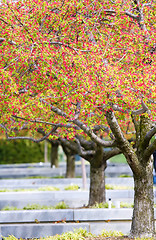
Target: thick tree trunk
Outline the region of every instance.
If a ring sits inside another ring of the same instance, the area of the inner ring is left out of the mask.
[[[150,119],[147,114],[143,114],[140,116],[136,115],[136,111],[134,111],[134,115],[131,115],[134,125],[136,133],[136,140],[135,149],[133,149],[130,143],[126,140],[122,131],[113,112],[108,111],[106,116],[109,125],[116,139],[118,146],[126,157],[127,161],[133,172],[134,178],[135,189],[134,190],[135,193],[134,198],[134,205],[132,221],[131,232],[131,237],[148,237],[155,236],[154,215],[154,206],[153,183],[153,161],[151,155],[155,149],[155,144],[151,144],[150,141],[152,137],[155,133],[155,129],[151,126],[153,125]]]
[[[105,188],[105,174],[106,162],[104,162],[98,167],[93,166],[95,165],[90,164],[90,189],[89,202],[89,206],[91,206],[97,203],[101,203],[106,201]]]
[[[132,221],[131,232],[131,236],[140,237],[149,237],[153,236],[155,231],[154,214],[154,204],[153,183],[153,162],[151,159],[151,161],[146,168],[145,171],[143,171],[141,176],[135,175],[134,176],[135,191],[134,202],[133,216]]]
[[[55,166],[57,168],[59,166],[58,157],[58,148],[59,144],[56,142],[57,143],[53,142],[49,142],[51,143],[51,160],[50,158],[51,162],[51,167]]]
[[[66,153],[67,158],[67,162],[66,173],[66,178],[74,178],[75,176],[75,155],[67,154]]]

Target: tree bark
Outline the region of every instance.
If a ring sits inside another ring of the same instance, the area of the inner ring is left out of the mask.
[[[101,203],[106,201],[105,188],[105,174],[106,162],[104,161],[101,165],[97,167],[92,164],[90,164],[90,189],[89,202],[89,206],[91,206],[97,203]]]
[[[74,178],[75,176],[75,151],[74,151],[68,147],[62,142],[62,146],[63,150],[66,155],[67,160],[66,158],[67,163],[66,168],[66,178]]]
[[[48,161],[48,144],[46,140],[44,142],[44,162],[47,163]]]
[[[66,173],[66,178],[74,178],[75,176],[75,155],[70,154],[66,154],[67,158],[67,162]]]
[[[50,158],[51,164],[51,169],[54,165],[56,168],[59,166],[58,157],[58,146],[59,146],[58,142],[50,141],[51,147],[51,160]]]
[[[132,222],[131,231],[131,236],[134,237],[150,237],[154,236],[155,229],[154,214],[154,204],[153,183],[153,163],[152,158],[150,162],[150,163],[142,173],[140,177],[140,175],[134,174],[134,182],[135,190],[134,188],[135,193],[134,198],[134,205]]]
[[[79,155],[90,163],[90,192],[88,205],[93,205],[97,203],[101,203],[106,201],[105,190],[105,177],[106,161],[110,158],[121,153],[121,151],[119,148],[115,147],[113,149],[106,151],[104,149],[100,144],[95,144],[94,142],[85,140],[86,139],[79,138],[81,146],[78,147],[75,143],[62,141],[62,145],[63,149],[67,156],[68,151],[72,150],[73,155],[74,154],[79,154]],[[79,149],[79,147],[81,148],[83,149]]]
[[[125,156],[129,165],[133,171],[135,188],[134,189],[134,205],[132,221],[131,230],[131,237],[148,237],[155,236],[154,208],[153,182],[153,161],[151,157],[152,154],[155,149],[156,145],[150,143],[151,138],[155,132],[155,128],[153,131],[151,121],[147,114],[143,114],[139,116],[132,115],[132,119],[136,132],[136,150],[131,148],[132,147],[125,138],[121,129],[113,112],[109,111],[106,115],[108,123],[117,141],[119,147]]]
[[[107,166],[107,161],[109,158],[121,153],[121,151],[117,148],[112,149],[108,151],[104,151],[103,147],[99,145],[96,145],[95,152],[95,154],[91,156],[88,160],[86,157],[86,160],[90,162],[90,188],[89,201],[88,205],[91,206],[97,203],[101,203],[106,202],[105,183],[105,170]]]
[[[139,120],[139,121],[134,118],[133,119],[136,131],[136,143],[137,149],[136,153],[140,167],[139,165],[139,172],[135,171],[135,168],[132,168],[132,169],[134,176],[134,182],[135,186],[134,191],[135,191],[134,200],[134,205],[132,222],[131,231],[131,235],[137,237],[135,236],[142,237],[149,237],[154,236],[155,229],[154,214],[154,204],[153,181],[153,159],[150,157],[152,152],[149,151],[149,144],[147,140],[147,134],[151,129],[151,125],[150,120],[149,118],[145,116],[141,116]]]

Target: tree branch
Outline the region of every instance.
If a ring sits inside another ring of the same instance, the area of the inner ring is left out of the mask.
[[[113,112],[111,111],[107,111],[106,113],[106,117],[108,124],[110,127],[115,137],[118,148],[120,148],[122,152],[125,156],[127,161],[133,172],[136,172],[134,173],[139,174],[140,173],[142,169],[135,152],[133,148],[126,138],[124,136],[119,125],[115,116]]]
[[[150,144],[149,147],[146,148],[144,152],[144,157],[143,155],[144,159],[148,159],[153,153],[156,149],[156,138],[153,142],[153,143]]]
[[[48,14],[44,15],[46,16],[41,20],[40,28],[39,26],[39,32],[41,32],[44,22],[48,16]]]
[[[92,140],[96,143],[102,145],[104,147],[113,147],[115,145],[115,141],[114,140],[112,141],[106,141],[97,136],[90,127],[85,125],[85,124],[80,121],[76,119],[77,120],[73,120],[73,124],[74,123],[82,129],[91,139]]]
[[[115,145],[115,141],[114,140],[112,141],[106,141],[97,136],[89,126],[87,126],[83,123],[77,119],[73,119],[73,121],[71,118],[70,122],[72,122],[85,132],[91,139],[92,140],[95,142],[100,144],[105,147],[113,147]],[[67,119],[68,122],[69,120],[69,118],[66,113],[58,108],[57,108],[53,106],[49,103],[44,100],[40,99],[40,101],[50,106],[51,110],[60,116],[61,116]]]
[[[144,102],[143,103],[143,99],[141,102],[142,108],[138,109],[139,110],[132,111],[132,115],[138,115],[142,114],[146,112],[149,114],[150,114],[150,112],[148,108]]]
[[[95,151],[93,150],[83,150],[81,145],[79,141],[79,143],[76,141],[68,141],[67,139],[59,138],[60,141],[62,145],[63,145],[69,148],[70,149],[83,158],[88,161],[90,161],[91,156],[95,154]]]
[[[106,151],[104,148],[104,158],[107,160],[114,156],[115,156],[122,153],[122,151],[118,148],[113,148],[113,149]]]
[[[90,155],[94,155],[95,153],[95,151],[93,150],[86,150],[84,151],[82,147],[78,138],[75,138],[75,139],[77,143],[78,150],[78,154],[82,156]]]
[[[12,114],[12,118],[20,119],[24,121],[35,123],[40,123],[48,125],[55,126],[58,128],[60,127],[61,128],[72,128],[76,130],[80,130],[80,128],[74,125],[70,124],[60,124],[62,123],[57,124],[49,122],[38,120],[35,119],[35,120],[28,119],[21,117],[13,115]]]
[[[54,42],[50,41],[49,43],[51,44],[63,46],[75,51],[78,55],[79,54],[78,51],[79,50],[75,48],[70,46],[70,45],[60,42]]]
[[[8,134],[8,129],[2,124],[0,124],[0,125],[4,130],[5,128],[5,134],[7,139],[10,140],[24,139],[33,141],[34,142],[38,143],[43,141],[48,137],[54,132],[58,129],[57,128],[55,125],[52,129],[51,131],[50,129],[50,132],[46,134],[46,135],[39,139],[35,139],[31,137],[25,137],[21,136],[15,137],[9,137]]]
[[[156,125],[154,126],[153,126],[151,130],[146,134],[143,145],[145,149],[147,148],[149,144],[151,139],[156,133]]]
[[[139,18],[139,16],[134,14],[133,14],[127,10],[125,12],[127,16],[130,16],[128,17],[135,19],[133,20],[138,20]]]
[[[4,42],[5,41],[7,40],[5,38],[1,38],[0,36],[0,44]]]

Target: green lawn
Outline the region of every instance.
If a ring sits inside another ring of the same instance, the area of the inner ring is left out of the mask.
[[[113,157],[108,160],[112,163],[127,163],[126,159],[123,154],[119,154],[119,155]]]

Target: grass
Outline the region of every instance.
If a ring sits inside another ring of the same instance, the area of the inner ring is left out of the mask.
[[[109,162],[114,163],[127,163],[126,159],[123,154],[118,154],[120,155],[117,155],[109,159]]]
[[[60,189],[56,187],[50,186],[44,186],[46,187],[41,187],[36,190],[40,191],[59,191]]]
[[[59,191],[60,189],[56,187],[50,186],[43,186],[45,187],[41,187],[36,189],[31,188],[33,189],[0,189],[0,192],[20,192],[35,191]]]
[[[20,192],[35,191],[60,191],[60,189],[56,187],[50,186],[45,186],[43,187],[42,187],[34,189],[33,188],[31,189],[32,188],[28,189],[0,189],[0,192]],[[77,190],[81,188],[77,185],[72,184],[70,185],[65,187],[64,190]]]
[[[1,211],[8,211],[23,210],[47,210],[62,209],[68,209],[69,207],[66,203],[62,201],[63,202],[60,202],[54,206],[48,206],[37,204],[29,204],[21,209],[16,207],[11,206],[7,206],[1,209]]]
[[[36,191],[60,191],[60,188],[51,186],[49,185],[50,186],[45,186],[38,188],[20,189],[0,189],[0,192],[19,192]],[[106,190],[126,190],[133,189],[133,187],[129,186],[122,186],[118,185],[106,184],[105,187]],[[80,189],[81,188],[77,185],[75,184],[71,184],[67,186],[63,189],[65,190],[68,191],[66,190],[71,190],[75,191]]]
[[[104,229],[103,231],[102,229],[101,236],[104,237],[111,237],[109,236],[113,237],[122,236],[124,235],[122,232],[114,231],[109,230],[111,231],[107,231]]]
[[[22,208],[19,208],[11,206],[6,206],[0,210],[3,211],[8,211],[29,210],[46,210],[63,209],[69,209],[69,207],[66,203],[62,201],[63,202],[60,202],[54,206],[49,206],[37,204],[29,204]],[[108,208],[108,202],[104,203],[97,203],[94,205],[89,208]],[[132,203],[120,202],[120,208],[133,208],[133,204]],[[115,205],[112,203],[111,207],[114,208],[115,208]],[[156,208],[156,205],[155,206]]]
[[[63,235],[58,235],[58,234],[54,236],[44,237],[46,238],[40,238],[40,240],[92,240],[96,239],[100,240],[109,239],[109,240],[113,239],[130,239],[132,239],[127,237],[127,236],[124,238],[124,236],[122,232],[114,231],[109,231],[103,230],[100,235],[97,236],[89,232],[88,233],[86,229],[78,228],[80,229],[75,229],[74,231],[70,231],[66,233],[61,234]],[[11,235],[8,237],[3,237],[4,240],[18,240],[15,236]],[[154,240],[154,238],[135,238],[132,240]],[[20,240],[23,240],[21,237]],[[34,239],[32,240],[36,240],[38,239]]]
[[[51,177],[43,176],[31,176],[23,178],[24,179],[51,179]]]
[[[118,176],[121,178],[128,178],[133,176],[131,176],[126,174],[122,174]]]
[[[93,234],[89,232],[88,233],[86,229],[78,228],[80,229],[76,229],[72,232],[73,231],[70,231],[66,233],[61,234],[63,235],[58,235],[57,233],[57,235],[44,238],[40,238],[40,240],[42,239],[47,240],[85,240],[87,238],[92,239],[96,238],[96,235]],[[100,235],[101,237],[106,236],[121,236],[124,235],[120,232],[115,231],[111,231],[107,232],[108,231],[103,230],[101,235]],[[18,240],[17,238],[11,235],[12,236],[7,237],[3,237],[4,240]]]
[[[72,184],[67,186],[63,189],[66,190],[73,190],[74,191],[80,189],[80,187],[79,186],[75,184]]]
[[[108,202],[104,203],[97,203],[90,208],[108,208]],[[131,203],[124,202],[120,202],[120,208],[133,208],[134,205]],[[115,208],[115,205],[112,203],[111,207],[114,208]]]
[[[120,208],[133,208],[134,206],[135,205],[131,203],[121,202],[120,203]]]
[[[135,189],[131,186],[127,186],[115,185],[109,184],[105,184],[105,189],[108,190],[126,190]]]
[[[108,202],[104,203],[97,203],[90,208],[108,208]],[[114,208],[116,207],[112,204],[111,207]]]

